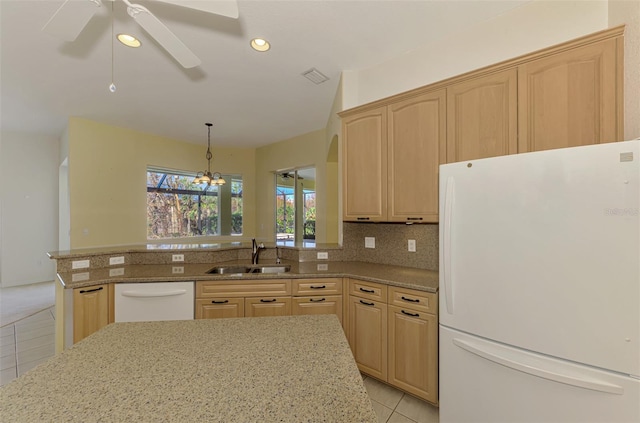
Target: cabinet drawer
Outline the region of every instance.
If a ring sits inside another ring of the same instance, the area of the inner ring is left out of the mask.
[[[228,280],[218,281],[205,281],[196,283],[196,298],[225,297],[250,297],[273,296],[286,296],[291,295],[291,279],[268,279],[266,280],[242,280],[232,281]]]
[[[298,296],[325,295],[342,295],[342,278],[316,278],[314,279],[296,279],[292,281],[292,296]]]
[[[238,317],[244,317],[244,298],[211,298],[207,299],[195,299],[195,319],[227,318]]]
[[[282,316],[286,316],[291,315],[291,297],[267,297],[263,298],[259,297],[253,297],[251,298],[245,298],[245,317],[259,317]]]
[[[343,318],[343,304],[341,295],[331,295],[327,296],[294,297],[292,300],[292,314],[297,315],[336,314],[342,324]]]
[[[395,306],[434,314],[438,314],[437,305],[437,294],[405,288],[390,286],[389,289],[388,303]]]
[[[350,288],[350,295],[367,298],[375,301],[387,303],[387,287],[388,286],[372,282],[351,279],[349,284]]]

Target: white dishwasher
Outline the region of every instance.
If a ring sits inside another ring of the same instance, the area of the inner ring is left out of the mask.
[[[115,285],[115,322],[129,322],[175,320],[194,320],[194,282],[154,282],[152,283],[124,283]]]

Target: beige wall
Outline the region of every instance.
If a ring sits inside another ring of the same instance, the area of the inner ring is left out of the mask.
[[[71,237],[71,248],[84,248],[102,246],[146,243],[146,166],[156,166],[173,169],[197,171],[206,169],[205,146],[103,124],[80,118],[69,118],[69,182]],[[244,205],[243,238],[251,238],[255,232],[255,149],[218,148],[214,145],[212,149],[213,155],[212,170],[242,175],[244,184]],[[216,241],[238,238],[216,237]],[[199,241],[212,242],[205,238]]]

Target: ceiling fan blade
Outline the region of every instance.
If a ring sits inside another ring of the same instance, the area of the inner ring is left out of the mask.
[[[237,19],[239,15],[238,9],[237,0],[155,0],[162,2],[197,10],[213,14],[220,15],[232,18]]]
[[[185,44],[145,7],[135,4],[130,4],[127,10],[130,16],[151,36],[185,68],[192,68],[199,65],[201,61]]]
[[[74,41],[101,6],[100,0],[66,0],[62,5],[49,20],[42,29],[46,33],[65,41]]]

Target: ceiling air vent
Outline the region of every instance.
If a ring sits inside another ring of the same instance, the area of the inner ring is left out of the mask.
[[[302,73],[302,75],[311,81],[316,84],[320,84],[328,80],[329,78],[314,68],[312,68]]]

